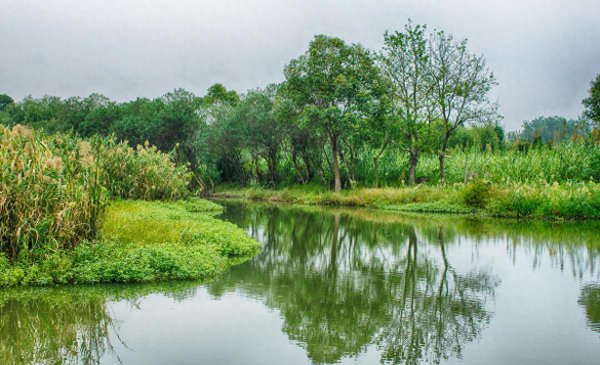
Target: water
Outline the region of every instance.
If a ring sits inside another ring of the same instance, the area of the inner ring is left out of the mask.
[[[331,363],[364,364],[600,364],[600,223],[533,223],[478,221],[452,217],[413,217],[367,210],[308,208],[226,202],[227,212],[221,217],[239,225],[264,244],[261,254],[207,284],[185,283],[0,291],[0,362],[143,364],[327,364]]]

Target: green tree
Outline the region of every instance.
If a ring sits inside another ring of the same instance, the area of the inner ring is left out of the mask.
[[[400,145],[408,150],[410,163],[409,178],[409,184],[413,185],[415,181],[415,173],[421,151],[427,144],[427,135],[431,132],[433,90],[430,80],[429,58],[425,36],[426,26],[422,25],[413,25],[410,21],[405,27],[405,32],[384,33],[384,47],[380,57],[382,71],[392,86],[390,92],[392,112],[393,117],[396,121],[400,137]]]
[[[589,96],[583,100],[583,104],[585,108],[585,115],[600,125],[600,74],[598,74],[595,79],[591,83],[589,92]]]
[[[489,71],[484,57],[470,53],[467,47],[467,40],[457,42],[452,35],[448,35],[442,31],[437,31],[432,34],[429,40],[429,74],[433,88],[433,100],[437,115],[441,123],[441,140],[439,152],[440,176],[440,184],[445,184],[445,157],[450,137],[461,126],[471,122],[489,122],[497,119],[497,106],[489,102],[489,93],[492,87],[497,84],[494,75]]]
[[[0,111],[4,111],[9,105],[14,104],[14,102],[13,98],[6,94],[0,94]]]
[[[318,34],[310,44],[309,49],[305,54],[291,61],[284,70],[288,90],[291,97],[302,107],[302,120],[317,133],[327,138],[330,145],[331,153],[330,157],[334,176],[334,191],[341,191],[341,178],[338,158],[341,152],[341,142],[353,128],[354,124],[364,115],[365,109],[372,100],[372,96],[378,73],[373,61],[368,52],[361,45],[348,45],[341,39]]]

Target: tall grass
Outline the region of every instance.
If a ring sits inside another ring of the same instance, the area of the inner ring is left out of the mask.
[[[104,173],[105,185],[108,189],[111,197],[125,199],[162,200],[172,200],[186,197],[189,193],[188,187],[192,176],[187,167],[176,165],[169,154],[162,153],[154,146],[150,146],[147,142],[143,145],[138,145],[135,149],[130,147],[124,142],[118,142],[113,138],[96,138],[94,142],[98,147]]]
[[[59,136],[47,138],[27,128],[17,125],[10,130],[0,125],[0,236],[2,251],[13,257],[23,254],[27,255],[50,245],[56,249],[76,246],[79,241],[92,238],[96,232],[96,223],[106,197],[105,190],[100,181],[100,167],[88,146],[83,142],[69,136]]]
[[[539,182],[551,183],[556,182],[563,183],[567,182],[600,181],[600,144],[595,143],[571,142],[557,145],[542,145],[522,151],[516,148],[507,148],[494,151],[483,151],[479,148],[473,148],[465,151],[458,149],[451,150],[447,155],[445,164],[446,182],[451,183],[464,182],[465,164],[468,160],[468,174],[496,183],[502,183],[509,181],[522,183]],[[400,186],[408,183],[410,163],[407,155],[403,153],[390,153],[382,157],[379,166],[381,183],[388,186]],[[439,160],[436,154],[425,153],[420,156],[416,173],[417,177],[426,178],[433,184],[437,184],[439,180]],[[371,160],[365,157],[361,161],[358,166],[357,177],[359,182],[364,186],[374,186],[374,173]]]
[[[185,166],[176,166],[167,155],[148,145],[132,149],[124,143],[118,143],[113,139],[98,138],[87,141],[68,134],[56,134],[49,136],[17,124],[11,130],[0,125],[0,251],[12,259],[34,256],[61,249],[72,248],[81,241],[95,238],[98,220],[108,198],[131,198],[152,200],[159,199],[175,199],[189,195],[188,186],[191,176]]]

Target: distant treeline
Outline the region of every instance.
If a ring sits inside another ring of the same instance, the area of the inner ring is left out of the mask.
[[[212,85],[204,97],[179,89],[154,99],[142,98],[127,102],[117,103],[102,95],[93,94],[86,98],[28,97],[18,102],[6,95],[0,95],[0,123],[7,125],[21,124],[44,129],[50,133],[71,131],[81,136],[112,135],[135,146],[149,142],[162,151],[173,153],[179,163],[188,164],[195,176],[195,184],[206,189],[225,182],[247,185],[273,185],[316,182],[338,189],[360,185],[388,185],[413,184],[423,180],[433,183],[459,182],[480,172],[469,169],[469,154],[518,157],[520,152],[525,160],[531,151],[548,150],[549,156],[569,163],[583,155],[584,172],[574,175],[567,169],[561,175],[562,181],[594,179],[596,166],[600,166],[599,138],[593,122],[599,122],[598,79],[592,83],[589,98],[583,101],[587,112],[577,121],[556,117],[542,117],[524,123],[522,131],[505,135],[495,103],[489,101],[489,92],[496,82],[483,57],[469,51],[465,40],[457,40],[442,31],[429,32],[425,26],[408,23],[402,32],[387,32],[384,36],[384,47],[379,51],[371,51],[358,44],[349,44],[338,38],[317,35],[306,52],[288,63],[284,70],[285,81],[239,95],[220,84]],[[521,172],[520,179],[533,177]],[[512,178],[511,171],[505,171],[505,177]],[[460,153],[463,162],[454,161]]]

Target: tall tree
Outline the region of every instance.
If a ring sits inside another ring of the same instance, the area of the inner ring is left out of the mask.
[[[13,98],[6,94],[0,94],[0,111],[4,111],[9,105],[14,104],[14,102]]]
[[[496,119],[497,115],[497,106],[489,102],[489,93],[492,87],[497,84],[494,75],[489,71],[484,57],[470,53],[467,47],[467,40],[456,41],[452,35],[448,35],[442,31],[437,31],[432,34],[429,41],[429,62],[430,76],[433,87],[433,99],[442,126],[441,135],[441,146],[439,152],[440,174],[440,184],[445,184],[445,157],[448,146],[448,141],[457,128],[468,122],[489,121]]]
[[[348,45],[341,39],[318,34],[310,44],[309,49],[305,54],[296,59],[292,60],[285,70],[287,89],[298,104],[302,106],[303,121],[317,133],[324,135],[328,140],[331,150],[331,159],[334,178],[334,191],[341,191],[341,178],[338,158],[341,151],[341,142],[345,135],[362,115],[365,107],[371,100],[374,83],[377,78],[378,71],[368,52],[361,45]]]
[[[420,153],[427,141],[426,136],[430,131],[430,126],[432,118],[432,102],[433,88],[430,81],[429,59],[424,25],[413,25],[410,21],[405,27],[404,33],[398,32],[391,33],[386,32],[384,38],[384,47],[380,57],[380,63],[384,74],[391,84],[390,95],[391,99],[392,115],[396,122],[400,137],[400,145],[408,150],[410,162],[409,179],[409,184],[413,185],[415,181],[415,173]]]
[[[589,92],[589,96],[583,100],[583,104],[585,107],[585,112],[586,116],[593,120],[600,126],[600,74],[598,74],[595,79],[591,83]]]

